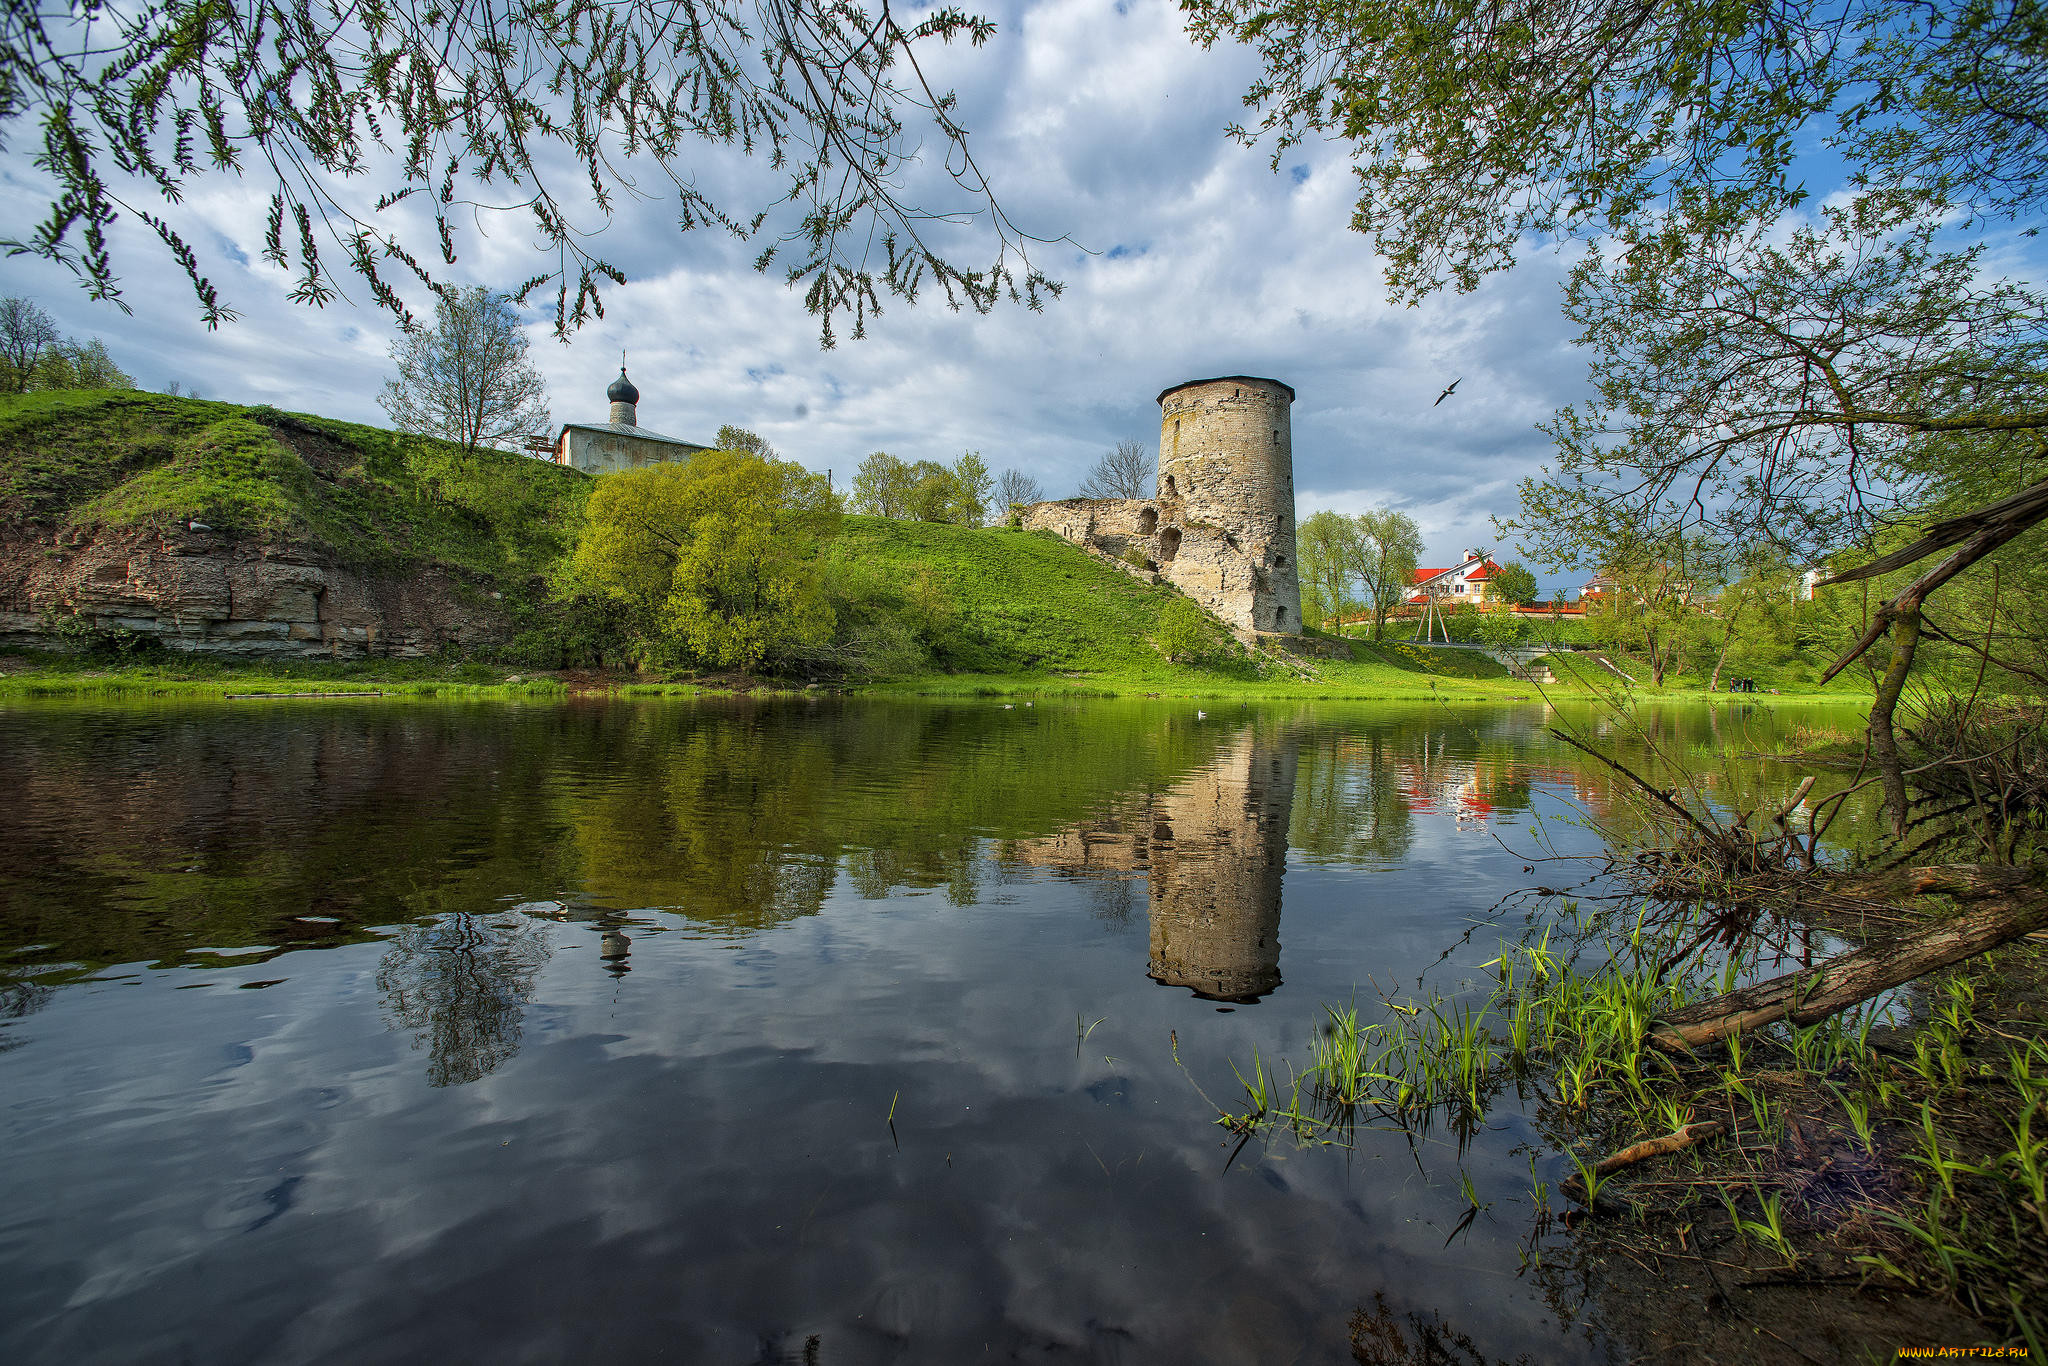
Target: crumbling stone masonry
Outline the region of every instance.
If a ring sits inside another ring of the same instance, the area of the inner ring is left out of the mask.
[[[1243,636],[1297,634],[1301,627],[1291,455],[1291,387],[1274,379],[1232,376],[1173,385],[1158,396],[1162,417],[1157,490],[1152,500],[1066,500],[1032,505],[1022,513],[1025,527],[1048,530],[1108,558],[1125,561],[1134,547],[1150,569],[1179,588]]]

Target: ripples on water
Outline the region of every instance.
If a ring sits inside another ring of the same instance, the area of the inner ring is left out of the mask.
[[[1302,1059],[1323,1005],[1390,989],[1469,986],[1520,916],[1459,939],[1525,877],[1526,853],[1592,848],[1583,815],[1620,815],[1607,779],[1547,736],[1542,707],[1219,708],[1199,719],[1192,704],[663,703],[482,707],[352,705],[0,710],[0,1185],[0,1359],[11,1361],[673,1360],[835,1366],[878,1361],[1322,1362],[1451,1331],[1485,1359],[1582,1360],[1603,1350],[1569,1278],[1530,1265],[1529,1158],[1554,1186],[1561,1167],[1508,1108],[1462,1157],[1488,1212],[1465,1230],[1455,1147],[1365,1131],[1352,1149],[1228,1148],[1202,1095],[1236,1098],[1230,1059]],[[1792,773],[1720,757],[1755,748],[1782,724],[1760,710],[1720,707],[1650,718],[1729,803],[1792,784]]]

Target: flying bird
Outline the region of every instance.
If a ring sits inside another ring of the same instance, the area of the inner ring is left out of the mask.
[[[1462,380],[1462,376],[1453,381],[1442,392],[1432,405],[1433,407],[1441,404],[1446,398],[1450,397]]]

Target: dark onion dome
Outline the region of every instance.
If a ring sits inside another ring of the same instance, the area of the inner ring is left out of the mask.
[[[614,403],[637,404],[639,393],[626,376],[626,369],[622,366],[619,378],[612,383],[607,390],[607,400]]]

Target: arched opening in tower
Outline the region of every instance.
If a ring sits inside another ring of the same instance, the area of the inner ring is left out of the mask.
[[[1169,526],[1160,535],[1160,549],[1159,558],[1162,563],[1171,562],[1176,556],[1182,537],[1181,528]]]
[[[1175,477],[1170,474],[1165,477],[1165,497],[1172,498],[1177,496],[1177,487]]]
[[[1142,537],[1151,535],[1156,531],[1158,523],[1158,514],[1155,509],[1148,507],[1141,512],[1139,520],[1139,533]]]

